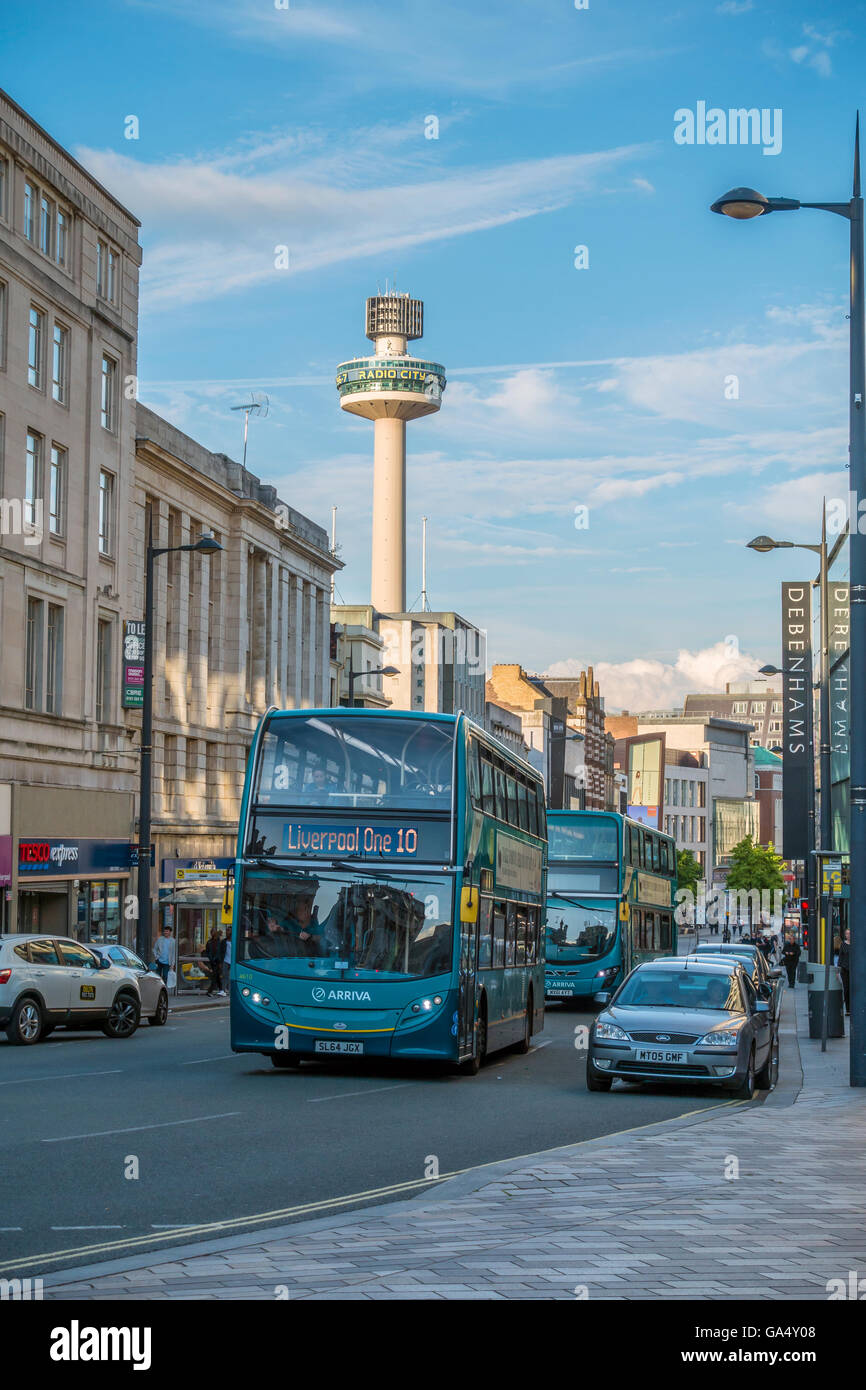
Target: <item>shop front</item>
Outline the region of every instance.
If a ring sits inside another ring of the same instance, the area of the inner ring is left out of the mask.
[[[12,879],[12,835],[0,835],[0,932],[5,932],[9,930],[10,910],[12,895],[11,885]]]
[[[135,945],[135,909],[129,898],[133,848],[130,842],[93,839],[21,838],[17,848],[17,930],[21,932],[50,933],[72,936],[85,943]]]
[[[204,949],[214,929],[224,937],[231,922],[231,892],[229,876],[234,864],[233,858],[166,859],[162,860],[159,908],[159,925],[172,927],[177,944],[178,990],[207,990],[211,978],[204,962]]]

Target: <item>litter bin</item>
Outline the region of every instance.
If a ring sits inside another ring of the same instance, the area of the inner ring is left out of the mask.
[[[823,978],[824,968],[820,966],[820,971],[812,969],[808,991],[809,1038],[821,1040],[824,999]],[[843,991],[835,971],[831,970],[827,1003],[827,1038],[844,1037]]]

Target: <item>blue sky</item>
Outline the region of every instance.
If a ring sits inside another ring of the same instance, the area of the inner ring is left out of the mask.
[[[660,707],[779,659],[779,580],[809,575],[799,560],[743,550],[756,532],[816,540],[822,497],[847,493],[847,225],[810,211],[740,224],[708,213],[710,201],[733,184],[812,201],[849,196],[854,112],[863,92],[864,4],[778,0],[661,3],[554,0],[374,4],[260,0],[49,0],[6,19],[6,89],[141,218],[143,249],[140,354],[141,399],[209,447],[240,456],[240,419],[229,411],[253,389],[269,393],[270,417],[251,424],[249,465],[298,508],[327,525],[337,504],[344,601],[368,600],[372,430],[339,411],[333,375],[339,361],[364,352],[363,301],[388,279],[425,301],[425,337],[416,349],[447,365],[449,383],[439,415],[409,425],[409,602],[419,594],[420,515],[429,516],[428,585],[432,607],[455,608],[488,631],[489,658],[562,671],[593,661],[610,707]],[[781,150],[773,155],[756,144],[676,144],[675,111],[705,107],[781,110]],[[277,245],[289,246],[289,269],[274,268]],[[425,117],[438,117],[439,139],[425,139]],[[123,137],[127,116],[138,117],[139,139]],[[575,529],[575,507],[588,506],[588,529]],[[574,268],[577,245],[588,247],[588,269]]]

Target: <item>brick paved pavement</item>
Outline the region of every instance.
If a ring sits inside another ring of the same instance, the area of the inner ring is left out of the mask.
[[[737,1105],[475,1171],[414,1199],[247,1236],[232,1237],[45,1278],[46,1299],[263,1299],[285,1287],[291,1299],[695,1299],[827,1299],[827,1281],[866,1267],[866,1093],[847,1088],[844,1064],[848,1040],[834,1040],[823,1058],[818,1043],[799,1038],[806,1084],[800,1091],[793,1000],[787,996],[782,1087],[761,1105]],[[796,991],[801,1036],[804,1028],[805,989]]]

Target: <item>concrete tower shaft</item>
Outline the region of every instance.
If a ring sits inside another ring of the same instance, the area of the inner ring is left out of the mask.
[[[390,293],[367,300],[366,332],[375,344],[375,356],[341,363],[336,380],[342,409],[374,421],[374,468],[371,603],[380,613],[406,612],[405,567],[406,535],[405,422],[438,411],[446,382],[443,366],[407,354],[407,343],[423,333],[423,303],[403,294]]]

